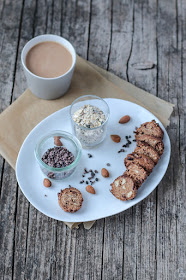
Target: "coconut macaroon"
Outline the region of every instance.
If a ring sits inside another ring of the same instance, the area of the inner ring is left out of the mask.
[[[115,179],[111,186],[112,187],[111,192],[116,198],[121,200],[124,201],[133,199],[136,195],[137,193],[137,189],[135,185],[133,180],[128,176],[124,175],[122,175]]]
[[[81,208],[83,202],[83,198],[81,192],[77,189],[72,187],[70,188],[66,188],[60,191],[62,192],[58,193],[58,201],[59,205],[65,212],[69,212],[73,213],[77,211]]]

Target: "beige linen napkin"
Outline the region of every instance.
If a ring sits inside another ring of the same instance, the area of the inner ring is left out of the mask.
[[[49,115],[58,110],[71,104],[79,96],[87,94],[94,94],[104,98],[108,97],[124,99],[139,104],[150,111],[159,118],[165,127],[169,124],[169,118],[173,110],[174,105],[158,98],[136,87],[129,83],[106,71],[91,63],[86,61],[79,57],[77,57],[77,62],[70,89],[64,96],[56,100],[43,100],[38,98],[31,93],[29,89],[28,89],[11,105],[0,115],[0,153],[15,170],[16,161],[19,150],[24,140],[30,131],[42,120]],[[83,226],[87,229],[91,228],[94,222],[86,222]],[[78,223],[65,223],[71,228],[78,227]]]

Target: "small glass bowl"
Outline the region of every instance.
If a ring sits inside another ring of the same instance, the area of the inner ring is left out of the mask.
[[[76,137],[69,133],[68,132],[56,130],[45,136],[39,141],[35,148],[35,156],[38,163],[42,172],[48,177],[51,179],[56,180],[62,180],[70,176],[75,170],[77,166],[81,156],[82,149],[81,145],[79,141]],[[75,160],[69,165],[65,167],[60,168],[56,168],[49,166],[43,162],[41,158],[42,158],[43,154],[50,148],[55,148],[54,139],[55,136],[59,136],[61,141],[64,145],[61,147],[66,147],[74,156]]]
[[[107,129],[107,125],[110,113],[109,107],[107,103],[101,98],[95,95],[85,95],[78,98],[71,104],[70,111],[71,120],[73,131],[76,136],[79,140],[84,148],[88,148],[93,147],[101,143],[104,139],[106,135]],[[105,120],[103,124],[101,126],[93,128],[89,128],[82,126],[78,125],[73,119],[73,116],[75,112],[79,109],[85,105],[90,105],[95,106],[102,110],[105,115]]]

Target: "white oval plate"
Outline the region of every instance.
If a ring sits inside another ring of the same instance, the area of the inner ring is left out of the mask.
[[[83,150],[82,157],[78,166],[74,174],[70,177],[60,182],[53,182],[52,187],[47,189],[43,185],[43,180],[44,176],[40,170],[34,155],[34,149],[36,144],[41,137],[53,130],[63,130],[71,132],[70,110],[70,106],[62,109],[52,114],[37,125],[30,133],[25,140],[20,150],[17,161],[16,168],[16,172],[17,180],[22,191],[26,197],[34,207],[49,217],[62,221],[71,222],[84,222],[104,218],[122,212],[136,204],[149,195],[156,187],[162,179],[167,169],[169,162],[171,150],[170,139],[165,129],[158,119],[151,113],[140,106],[130,102],[118,99],[106,98],[105,100],[108,104],[110,108],[110,118],[108,122],[108,127],[107,136],[104,142],[95,148]],[[119,153],[118,152],[126,142],[125,136],[130,135],[133,140],[135,127],[139,127],[143,123],[154,119],[159,123],[164,132],[164,153],[151,174],[143,184],[138,191],[136,198],[132,200],[124,202],[117,199],[110,192],[110,185],[117,176],[121,175],[125,171],[124,158],[135,149],[136,142],[132,142],[129,148],[125,148],[125,152]],[[75,213],[66,213],[59,207],[57,194],[60,190],[70,185],[77,188],[82,192],[84,200],[83,204],[80,210]],[[82,177],[83,171],[85,167],[93,170],[97,169],[99,171],[98,175],[99,181],[94,184],[96,194],[92,195],[85,190],[86,184],[80,184]],[[119,124],[118,121],[124,115],[131,115],[131,120],[126,124]],[[107,168],[110,174],[110,178],[103,178],[99,172],[103,167]],[[121,136],[121,143],[114,143],[110,137],[111,134],[116,134]],[[92,154],[93,158],[88,158],[88,153]],[[112,165],[109,167],[105,166],[108,162]]]

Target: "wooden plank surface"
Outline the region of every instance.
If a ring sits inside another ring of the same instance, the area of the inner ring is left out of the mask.
[[[1,0],[0,5],[0,107],[1,112],[22,93],[26,86],[25,78],[20,64],[20,53],[25,43],[34,36],[45,33],[52,33],[61,35],[70,40],[76,49],[78,54],[96,64],[114,73],[136,85],[176,105],[168,131],[172,144],[172,156],[168,170],[164,178],[155,191],[146,199],[132,208],[118,215],[97,221],[95,225],[88,231],[81,226],[78,230],[71,230],[62,223],[48,218],[36,210],[26,199],[18,187],[14,172],[4,160],[0,157],[0,177],[1,207],[0,234],[0,279],[95,279],[109,280],[132,279],[158,279],[177,280],[186,279],[186,247],[185,243],[186,235],[186,217],[185,154],[186,150],[185,135],[186,85],[185,81],[186,73],[186,4],[184,0],[157,1],[139,0],[109,0],[105,1],[91,0],[69,0],[64,1],[56,0],[22,0]]]

